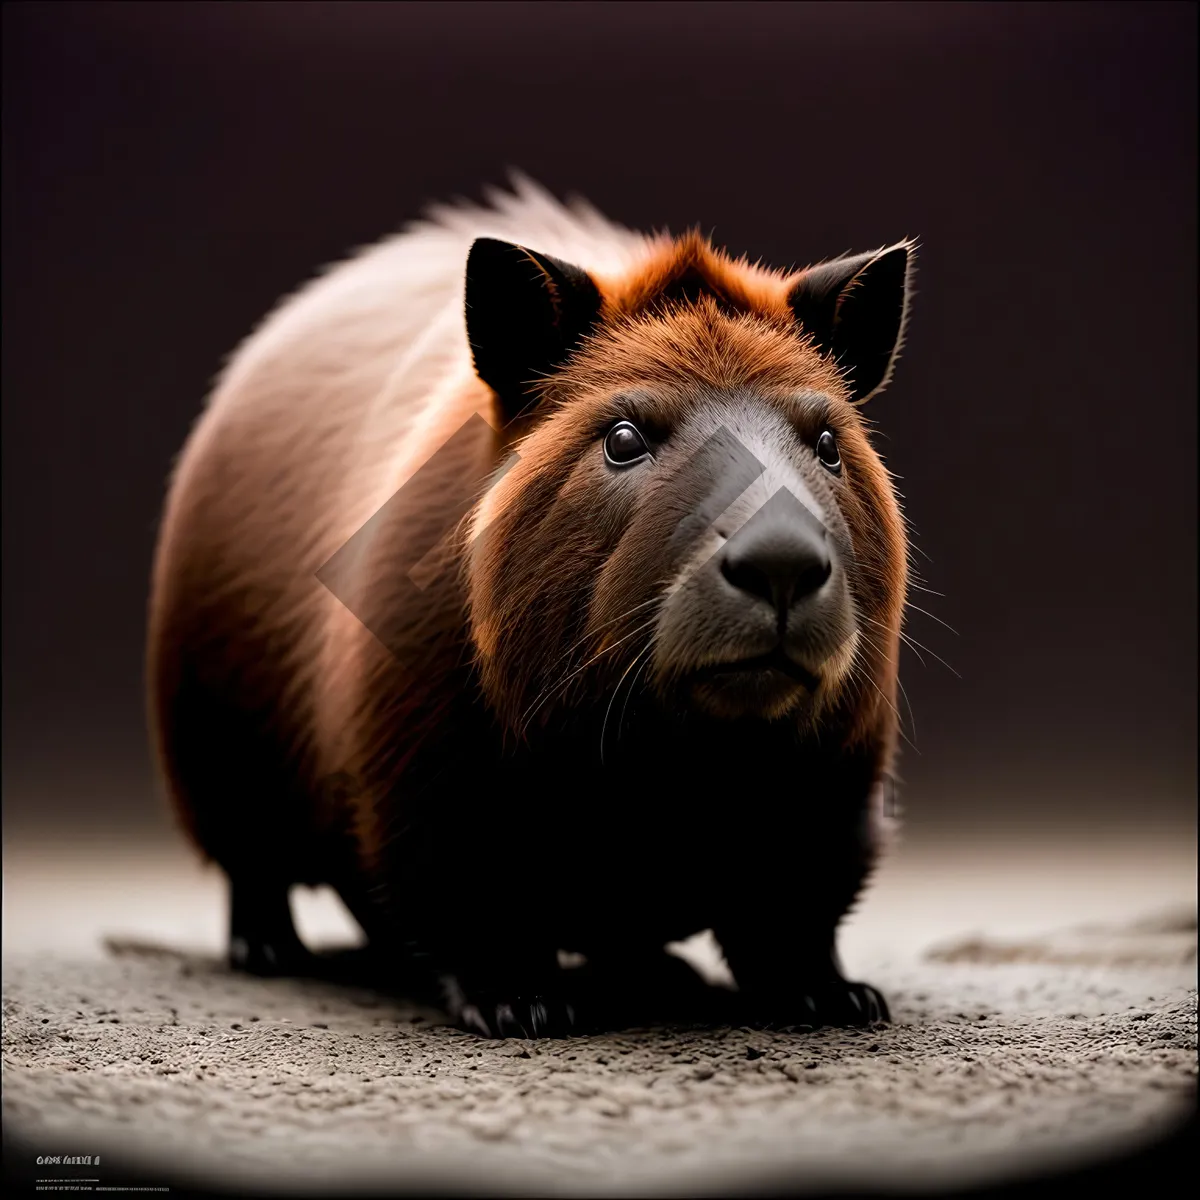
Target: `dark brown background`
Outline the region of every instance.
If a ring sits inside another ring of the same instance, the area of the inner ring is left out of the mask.
[[[1196,7],[1139,3],[963,4],[11,4],[4,7],[3,251],[4,757],[6,827],[80,837],[97,826],[163,826],[145,742],[140,685],[145,586],[163,480],[220,362],[276,299],[324,263],[395,228],[429,200],[478,193],[516,164],[557,192],[579,191],[623,224],[680,228],[697,221],[733,250],[787,266],[916,234],[923,246],[910,344],[891,390],[872,404],[939,597],[917,597],[960,636],[915,613],[909,631],[959,671],[905,661],[920,754],[905,758],[906,804],[917,827],[962,832],[974,824],[1019,835],[1077,823],[1188,828],[1195,793],[1196,521]]]

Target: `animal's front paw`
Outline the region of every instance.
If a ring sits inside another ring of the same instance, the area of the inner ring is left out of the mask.
[[[842,980],[834,980],[815,984],[806,989],[794,988],[775,994],[746,997],[747,1023],[758,1027],[789,1031],[827,1027],[862,1027],[877,1023],[888,1023],[891,1019],[888,1006],[883,995],[870,985]]]
[[[301,977],[311,974],[314,958],[311,953],[297,937],[283,935],[273,938],[235,936],[230,939],[228,960],[231,969],[265,977]]]
[[[465,989],[456,979],[445,979],[443,983],[449,1013],[459,1028],[486,1038],[519,1038],[528,1039],[566,1037],[577,1031],[578,1023],[574,1006],[548,989],[512,990],[507,992],[481,989]]]

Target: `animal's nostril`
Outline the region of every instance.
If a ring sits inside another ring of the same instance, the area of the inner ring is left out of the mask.
[[[829,578],[832,572],[832,563],[828,553],[821,553],[813,558],[806,566],[801,566],[797,573],[794,586],[794,597],[798,599],[819,590]]]
[[[735,588],[772,601],[774,593],[773,585],[769,574],[746,556],[728,552],[722,559],[722,574]]]
[[[814,531],[789,525],[772,524],[756,528],[748,526],[726,545],[721,561],[722,574],[729,583],[740,590],[766,600],[781,612],[820,589],[832,574],[832,559],[822,530]]]

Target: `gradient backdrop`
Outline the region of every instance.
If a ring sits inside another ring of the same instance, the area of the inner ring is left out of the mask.
[[[141,685],[144,606],[152,542],[167,472],[224,357],[279,298],[323,264],[394,229],[432,199],[478,194],[515,164],[558,193],[579,191],[622,224],[681,228],[698,222],[729,248],[786,267],[915,235],[923,244],[909,345],[891,389],[870,405],[916,532],[927,593],[915,599],[959,633],[915,612],[908,631],[956,670],[908,655],[903,676],[916,718],[903,795],[916,830],[967,833],[973,826],[1033,837],[1048,826],[1187,831],[1193,822],[1196,775],[1196,5],[1137,3],[548,4],[11,4],[4,6],[3,271],[4,798],[6,830],[82,840],[98,829],[166,829],[145,740]]]

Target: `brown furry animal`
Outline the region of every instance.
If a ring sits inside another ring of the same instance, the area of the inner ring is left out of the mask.
[[[710,927],[722,946],[752,1020],[775,1024],[858,1023],[887,1016],[881,996],[841,977],[833,937],[874,861],[878,827],[872,818],[896,750],[896,661],[906,586],[906,534],[890,479],[869,441],[859,405],[886,384],[901,341],[909,298],[910,242],[786,275],[728,257],[699,235],[645,237],[619,228],[579,201],[566,207],[521,179],[487,208],[448,208],[335,268],[281,305],[233,356],[174,471],[157,549],[149,617],[149,682],[156,743],[180,813],[197,845],[230,876],[232,961],[257,972],[298,970],[305,953],[291,925],[287,890],[296,883],[333,885],[384,958],[424,956],[456,1021],[485,1035],[565,1033],[584,1019],[566,998],[557,952],[577,951],[598,962],[650,963],[668,942]]]

